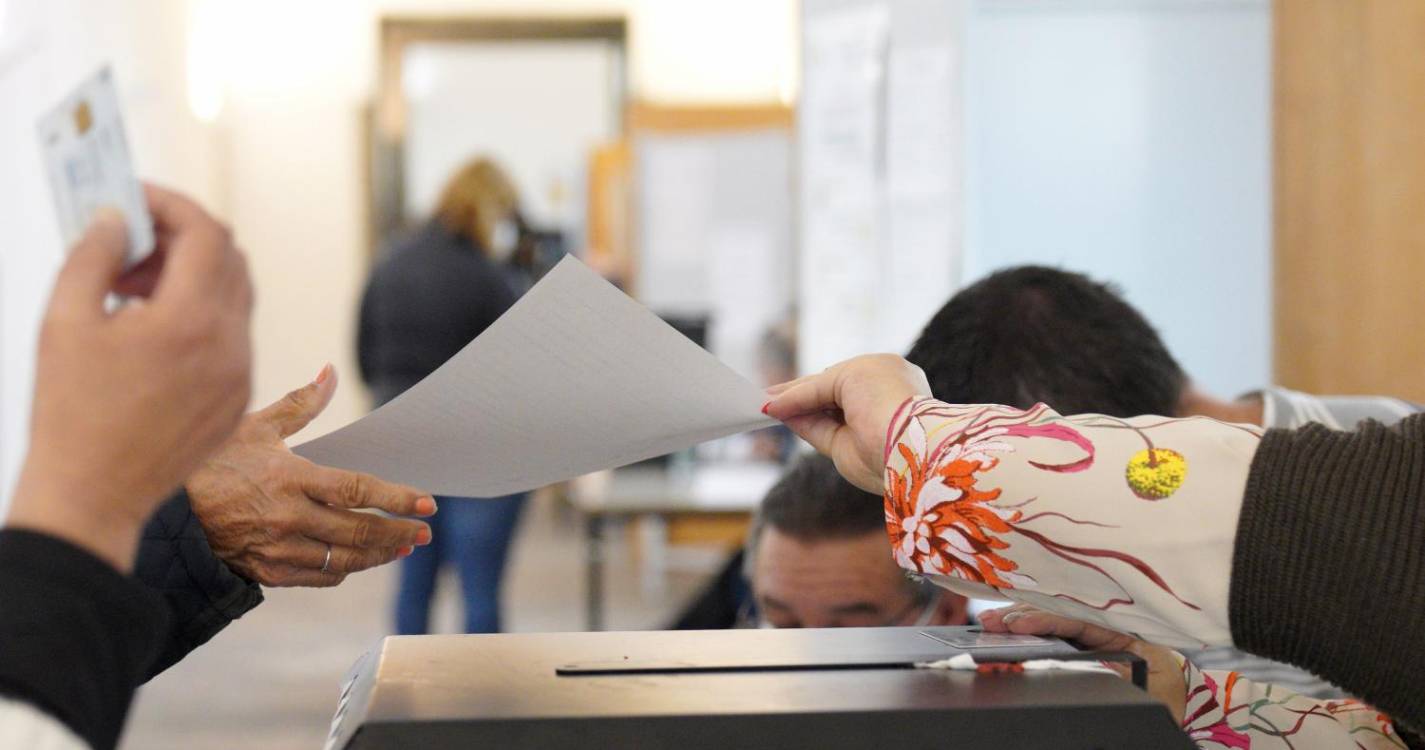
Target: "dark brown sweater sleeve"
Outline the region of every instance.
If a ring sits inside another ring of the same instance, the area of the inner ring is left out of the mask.
[[[1230,628],[1235,643],[1247,651],[1309,669],[1391,716],[1401,727],[1419,734],[1425,727],[1425,415],[1417,415],[1390,427],[1366,421],[1354,432],[1335,431],[1316,425],[1296,430],[1268,430],[1252,463],[1237,533],[1230,590]]]

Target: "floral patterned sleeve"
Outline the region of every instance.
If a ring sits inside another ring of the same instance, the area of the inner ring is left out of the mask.
[[[1354,700],[1322,700],[1301,695],[1274,685],[1255,683],[1235,672],[1203,671],[1177,654],[1187,686],[1187,703],[1183,727],[1199,750],[1331,750],[1338,748],[1357,748],[1361,750],[1406,750],[1407,745],[1396,732],[1389,718],[1370,706]]]
[[[1260,437],[1260,429],[1199,418],[1140,417],[1126,420],[1095,415],[1064,418],[1042,404],[1026,411],[998,406],[954,406],[930,399],[907,400],[893,419],[887,438],[885,514],[898,564],[968,596],[1018,601],[1166,645],[1194,648],[1231,643],[1227,607],[1234,538],[1249,468]]]

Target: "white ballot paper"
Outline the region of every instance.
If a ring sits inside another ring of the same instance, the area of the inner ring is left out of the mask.
[[[766,400],[765,393],[572,257],[566,257],[488,329],[427,378],[366,417],[296,448],[296,453],[320,464],[368,473],[440,495],[488,497],[514,493],[687,448],[698,443],[775,423],[759,411]]]

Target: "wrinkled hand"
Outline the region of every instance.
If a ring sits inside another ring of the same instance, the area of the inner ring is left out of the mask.
[[[377,509],[404,516],[433,514],[437,507],[431,495],[409,487],[388,483],[369,475],[320,466],[291,452],[283,440],[303,428],[327,406],[335,391],[338,378],[329,364],[311,384],[293,391],[275,403],[244,418],[236,433],[185,482],[192,506],[215,554],[243,576],[268,586],[336,586],[346,575],[390,562],[431,541],[430,526],[420,521],[384,517],[354,509]],[[322,571],[329,545],[332,551],[328,567]]]
[[[763,411],[781,421],[820,452],[832,458],[841,476],[864,490],[877,494],[883,493],[886,438],[889,425],[896,411],[909,397],[930,396],[930,389],[923,371],[895,354],[877,354],[857,357],[835,365],[818,374],[804,377],[767,389],[772,398]]]
[[[1148,668],[1148,693],[1167,706],[1178,725],[1183,722],[1186,704],[1186,684],[1181,667],[1171,650],[1145,642],[1132,636],[1021,604],[983,612],[979,619],[985,632],[1009,633],[1060,637],[1077,643],[1084,648],[1103,651],[1122,651],[1134,654],[1146,660]],[[1132,677],[1128,665],[1107,664],[1126,679]]]
[[[28,453],[16,492],[9,525],[33,528],[77,543],[124,571],[132,566],[139,530],[158,504],[231,434],[246,407],[250,389],[250,317],[252,294],[245,261],[228,230],[186,197],[150,186],[145,193],[155,224],[158,246],[141,273],[124,272],[127,239],[122,215],[104,211],[73,249],[55,283],[40,334]],[[147,298],[109,309],[105,298],[115,290]]]

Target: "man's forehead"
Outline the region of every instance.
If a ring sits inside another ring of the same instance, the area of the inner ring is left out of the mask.
[[[856,536],[807,539],[790,536],[774,528],[767,528],[763,534],[755,554],[756,574],[771,573],[803,574],[816,571],[857,579],[871,579],[894,578],[900,575],[892,557],[889,541],[883,532],[876,531]]]

